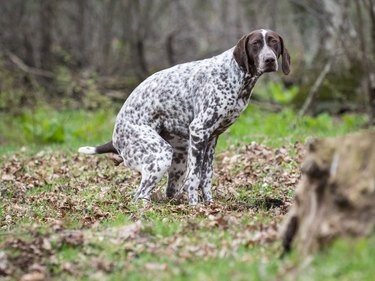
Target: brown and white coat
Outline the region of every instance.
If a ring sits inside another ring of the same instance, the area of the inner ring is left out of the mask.
[[[252,90],[258,78],[264,73],[278,70],[278,57],[282,56],[282,69],[285,74],[289,74],[290,58],[281,36],[270,30],[255,30],[242,37],[236,46],[217,56],[208,59],[181,64],[155,73],[140,84],[131,94],[124,104],[117,117],[112,139],[109,143],[95,147],[80,147],[79,152],[89,154],[112,152],[119,154],[126,165],[142,173],[141,183],[135,194],[135,199],[149,200],[150,194],[165,173],[168,172],[168,181],[166,192],[167,198],[173,198],[179,190],[188,190],[190,205],[198,204],[198,190],[202,190],[203,201],[212,202],[211,183],[213,172],[213,160],[218,136],[237,120],[240,114],[248,105]]]

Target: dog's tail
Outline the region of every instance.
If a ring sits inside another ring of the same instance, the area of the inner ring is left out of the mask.
[[[118,151],[114,148],[112,140],[108,142],[102,145],[101,145],[94,147],[87,146],[78,148],[78,152],[80,153],[92,155],[96,154],[113,153],[118,154]]]

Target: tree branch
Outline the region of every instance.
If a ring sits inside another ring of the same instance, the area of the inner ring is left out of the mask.
[[[309,92],[306,100],[302,108],[299,112],[299,116],[301,117],[305,115],[311,106],[317,95],[318,91],[326,76],[330,70],[333,62],[334,56],[331,56],[331,57],[327,62],[324,67],[322,71],[311,88]]]
[[[19,57],[14,54],[10,52],[6,52],[7,55],[12,62],[21,70],[25,72],[36,76],[40,76],[48,78],[54,78],[55,76],[53,72],[48,71],[32,67],[29,66],[24,63]]]

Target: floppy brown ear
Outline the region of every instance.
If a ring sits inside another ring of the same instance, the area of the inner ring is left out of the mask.
[[[246,35],[244,35],[238,42],[234,50],[233,54],[236,61],[241,68],[248,73],[252,73],[253,71],[253,67],[252,67],[254,64],[253,60],[250,55],[248,49],[248,43],[250,38],[250,34]]]
[[[287,49],[286,48],[284,44],[283,39],[281,36],[279,36],[281,44],[281,48],[282,62],[282,70],[285,75],[288,75],[290,72],[290,56]]]

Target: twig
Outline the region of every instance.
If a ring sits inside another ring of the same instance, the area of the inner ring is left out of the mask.
[[[302,108],[299,112],[300,117],[305,115],[309,109],[311,105],[315,99],[319,89],[329,71],[330,71],[334,58],[334,56],[331,56],[331,57],[327,62],[324,67],[322,72],[320,74],[311,88],[308,94],[308,96]]]
[[[25,72],[33,75],[40,76],[48,78],[54,78],[55,76],[52,72],[40,69],[26,65],[19,57],[12,53],[10,52],[8,52],[6,53],[10,60],[21,70]]]

